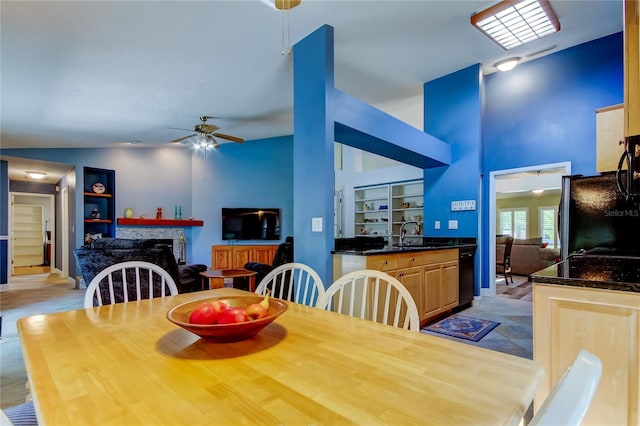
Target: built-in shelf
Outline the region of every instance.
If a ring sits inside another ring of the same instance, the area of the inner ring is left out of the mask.
[[[180,227],[201,226],[205,225],[203,220],[189,219],[162,219],[140,218],[117,218],[117,225],[138,226],[167,226]]]
[[[84,192],[84,196],[88,197],[103,198],[112,198],[113,196],[112,194],[108,193],[100,193],[88,192]]]
[[[84,222],[87,223],[97,223],[108,224],[112,224],[113,222],[112,220],[108,219],[84,219]]]

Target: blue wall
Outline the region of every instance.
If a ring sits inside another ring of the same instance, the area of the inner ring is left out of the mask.
[[[623,33],[618,33],[586,43],[525,63],[506,73],[495,73],[485,77],[486,102],[482,124],[483,153],[482,157],[483,193],[489,194],[489,173],[494,171],[570,161],[573,174],[591,175],[596,173],[595,109],[623,102]],[[488,236],[482,240],[481,249],[486,253],[489,249],[489,216],[484,214],[482,222],[482,234]],[[489,288],[488,268],[483,268],[482,287]],[[490,207],[488,197],[483,197],[482,210],[487,213]]]

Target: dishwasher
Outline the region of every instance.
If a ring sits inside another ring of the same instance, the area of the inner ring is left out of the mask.
[[[454,310],[458,311],[470,307],[474,298],[474,259],[476,246],[459,247],[459,306]]]

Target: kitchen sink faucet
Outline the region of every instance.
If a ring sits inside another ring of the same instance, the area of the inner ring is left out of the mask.
[[[406,221],[401,224],[399,232],[400,235],[399,240],[399,245],[400,247],[404,246],[404,241],[406,233],[406,231],[405,226],[412,223],[417,225],[416,226],[420,225],[418,221]]]

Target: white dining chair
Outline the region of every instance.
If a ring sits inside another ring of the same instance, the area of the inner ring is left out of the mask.
[[[109,266],[96,275],[87,287],[84,297],[84,307],[87,308],[120,302],[127,302],[131,300],[139,300],[147,298],[162,297],[169,295],[174,295],[178,293],[177,287],[173,279],[168,272],[156,264],[140,261],[128,261]]]
[[[273,297],[311,306],[315,306],[317,302],[324,294],[324,285],[320,277],[316,271],[307,265],[293,262],[283,264],[275,268],[271,271],[261,280],[254,293],[261,295],[266,295],[269,290],[272,298]]]
[[[595,355],[585,350],[581,350],[572,364],[565,372],[546,398],[529,423],[530,426],[579,426],[588,409],[599,383],[602,372],[602,365],[600,359]]]
[[[16,405],[0,410],[0,426],[38,426],[37,418],[32,400]]]
[[[347,274],[339,278],[325,291],[324,296],[318,303],[317,307],[377,322],[418,332],[420,331],[420,325],[418,311],[415,301],[405,286],[395,278],[383,272],[375,270],[359,270]]]

